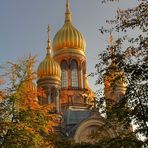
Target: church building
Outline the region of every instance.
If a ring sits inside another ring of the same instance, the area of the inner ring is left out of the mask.
[[[87,61],[85,53],[86,49],[86,43],[84,38],[80,31],[74,27],[71,14],[69,1],[67,0],[66,3],[65,21],[63,27],[55,34],[52,44],[50,38],[50,25],[48,29],[47,52],[43,61],[39,64],[37,72],[37,84],[38,90],[43,89],[46,95],[38,97],[38,100],[41,105],[50,104],[50,103],[54,105],[54,111],[57,113],[62,113],[62,120],[61,125],[65,131],[62,131],[65,136],[72,138],[77,142],[93,142],[88,137],[92,132],[96,131],[99,127],[103,125],[105,120],[100,114],[92,109],[94,98],[94,93],[89,86],[87,78],[87,72],[86,65]],[[104,80],[105,86],[105,94],[107,99],[112,101],[116,101],[116,95],[124,95],[126,89],[124,85],[120,84],[114,94],[111,91],[109,77],[111,76],[106,73]],[[108,129],[104,128],[102,134],[111,137],[115,137],[116,133],[113,129],[109,128]],[[115,75],[121,73],[117,69],[112,73]],[[115,66],[113,62],[112,62],[111,66]]]

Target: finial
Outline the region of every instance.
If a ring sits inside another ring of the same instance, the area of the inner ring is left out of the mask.
[[[71,19],[70,5],[69,0],[66,0],[66,6],[65,19],[65,23],[73,21]]]
[[[47,54],[50,54],[51,47],[50,38],[50,32],[51,28],[49,24],[48,26],[48,30],[47,31],[48,35],[47,46]]]
[[[110,30],[109,43],[110,45],[109,50],[112,62],[113,64],[114,62],[115,58],[114,60],[115,56],[115,47],[113,45],[113,39],[112,32]]]
[[[109,41],[110,47],[111,47],[113,43],[113,37],[111,31],[110,34]]]
[[[109,54],[114,55],[115,49],[114,51],[113,42],[113,38],[111,30],[110,32],[109,40],[109,44],[110,48],[109,46],[110,52],[111,53]]]

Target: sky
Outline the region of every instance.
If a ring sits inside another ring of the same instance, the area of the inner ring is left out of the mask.
[[[47,27],[49,23],[51,26],[51,41],[53,40],[54,36],[58,30],[62,27],[64,23],[65,11],[65,6],[66,0],[0,0],[0,65],[6,63],[7,61],[11,61],[15,62],[19,58],[28,56],[30,53],[37,56],[37,60],[36,67],[38,66],[39,62],[41,62],[45,56],[46,52],[47,40]],[[94,71],[94,67],[97,62],[97,55],[108,45],[108,41],[109,35],[103,35],[99,32],[99,28],[103,26],[109,26],[105,23],[107,19],[111,19],[115,17],[115,13],[118,8],[122,8],[123,9],[132,7],[137,4],[137,0],[121,0],[121,2],[102,4],[101,1],[103,0],[69,0],[72,16],[73,24],[83,35],[86,41],[86,47],[87,69],[87,73],[89,74]],[[90,86],[93,90],[98,90],[94,84],[96,79],[92,78],[89,78],[89,82]],[[117,39],[116,33],[115,35],[113,31],[113,38]]]

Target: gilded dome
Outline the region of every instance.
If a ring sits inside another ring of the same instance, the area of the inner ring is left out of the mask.
[[[110,34],[109,41],[110,45],[109,52],[111,59],[111,63],[107,70],[107,71],[104,75],[104,81],[105,89],[108,90],[112,88],[116,89],[115,88],[115,87],[118,88],[122,89],[122,87],[125,94],[125,89],[127,85],[126,84],[126,80],[124,72],[119,68],[115,61],[115,55],[116,49],[113,45],[113,37],[111,33]]]
[[[58,63],[52,58],[50,54],[47,54],[44,60],[39,64],[37,73],[38,79],[50,76],[52,76],[60,80],[61,76],[61,69]]]
[[[126,82],[124,72],[118,68],[116,64],[112,63],[108,68],[108,71],[105,73],[104,77],[104,81],[106,88],[113,87],[115,87],[111,85],[113,85],[114,82],[115,86],[118,86],[125,88],[123,87],[126,87]]]
[[[74,27],[72,23],[70,10],[69,8],[69,4],[67,1],[66,7],[65,20],[65,24],[63,26],[56,34],[53,41],[53,49],[54,55],[58,55],[57,54],[62,52],[65,51],[74,52],[78,53],[76,52],[81,52],[83,55],[85,50],[86,44],[85,40],[82,34]]]
[[[61,76],[61,70],[60,66],[53,58],[50,53],[51,48],[50,45],[50,38],[49,40],[50,36],[49,34],[50,28],[48,25],[48,41],[47,52],[46,56],[43,61],[39,64],[37,72],[38,79],[44,78],[47,77],[53,77],[57,79],[58,80],[60,80]]]
[[[113,64],[112,63],[109,67],[107,72],[105,73],[104,78],[104,88],[105,86],[104,91],[106,100],[109,100],[114,102],[118,101],[125,95],[126,91],[126,86],[127,88],[126,82],[126,78],[124,72],[117,67],[117,65]]]

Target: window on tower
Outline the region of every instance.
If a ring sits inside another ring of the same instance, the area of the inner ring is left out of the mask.
[[[83,89],[84,87],[84,82],[85,84],[84,80],[85,70],[84,71],[85,65],[85,63],[82,63],[81,70],[81,84]]]
[[[68,66],[66,61],[64,61],[66,60],[62,61],[61,66],[61,77],[62,85],[61,83],[62,87],[63,88],[67,88],[68,86]]]
[[[78,65],[76,61],[74,60],[72,60],[71,65],[71,86],[74,88],[78,88]]]

